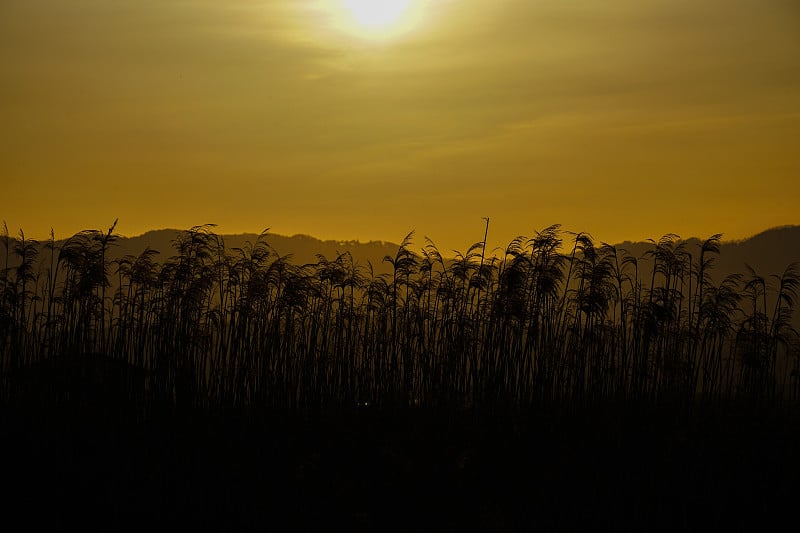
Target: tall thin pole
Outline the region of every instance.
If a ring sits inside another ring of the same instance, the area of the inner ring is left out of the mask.
[[[481,260],[481,274],[484,263],[485,252],[488,235],[488,230],[490,219],[489,217],[482,217],[482,219],[486,221],[485,232],[482,249]]]

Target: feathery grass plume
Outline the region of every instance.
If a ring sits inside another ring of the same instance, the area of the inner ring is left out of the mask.
[[[410,232],[393,255],[385,257],[393,271],[377,276],[371,266],[360,267],[349,253],[317,257],[313,264],[298,265],[269,246],[267,232],[237,248],[228,248],[210,225],[196,226],[175,235],[172,256],[160,262],[156,250],[109,259],[116,236],[114,224],[108,231],[86,230],[58,243],[52,234],[42,250],[21,232],[19,240],[1,236],[7,252],[0,303],[0,352],[4,374],[62,356],[74,362],[98,356],[141,371],[148,405],[166,404],[182,410],[213,406],[281,407],[316,411],[332,406],[385,405],[408,407],[423,405],[482,407],[556,404],[573,407],[611,399],[658,402],[719,402],[734,398],[797,399],[800,395],[798,352],[800,337],[790,321],[800,293],[800,267],[793,263],[781,275],[761,276],[747,266],[745,276],[731,275],[715,284],[710,273],[720,249],[720,234],[708,238],[694,254],[675,234],[664,235],[640,258],[605,243],[597,245],[588,233],[571,234],[571,247],[562,254],[563,234],[558,224],[510,241],[499,258],[486,256],[486,239],[446,259],[430,239],[415,253]],[[3,378],[4,398],[11,394],[9,378]]]
[[[9,370],[12,346],[11,345],[11,336],[15,329],[12,308],[13,296],[9,287],[10,267],[9,269],[10,251],[10,245],[11,241],[7,225],[4,219],[3,224],[3,232],[0,236],[4,251],[4,265],[3,269],[0,273],[0,281],[2,281],[2,287],[0,294],[0,358],[0,369],[6,372]]]

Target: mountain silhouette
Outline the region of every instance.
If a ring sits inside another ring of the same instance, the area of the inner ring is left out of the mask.
[[[771,228],[746,239],[727,241],[723,240],[711,275],[717,281],[730,273],[745,273],[747,264],[761,276],[780,275],[789,264],[800,261],[800,225]],[[365,267],[370,262],[376,274],[391,271],[391,265],[382,260],[388,255],[393,257],[399,247],[398,243],[383,241],[362,242],[355,240],[342,241],[322,240],[303,234],[288,236],[267,233],[265,240],[279,255],[291,255],[293,264],[316,263],[318,253],[331,260],[339,254],[350,253],[355,261]],[[112,252],[112,258],[129,254],[138,255],[147,247],[160,251],[159,259],[163,261],[175,253],[171,243],[180,230],[162,229],[147,232],[143,235],[120,239]],[[256,233],[237,234],[220,235],[228,250],[242,246],[248,241],[252,243],[259,239]],[[619,249],[623,249],[633,256],[641,259],[653,245],[649,242],[625,242],[614,245]],[[690,253],[698,251],[702,238],[693,237],[684,240]],[[565,240],[561,251],[566,253],[571,244]]]
[[[308,235],[300,234],[289,236],[267,233],[264,239],[280,256],[290,255],[292,263],[300,265],[318,262],[318,255],[324,256],[328,259],[335,259],[338,254],[350,253],[356,262],[364,267],[371,263],[376,274],[390,271],[391,266],[382,261],[386,255],[395,255],[399,244],[382,241],[361,242],[354,240],[347,241],[321,240]],[[162,229],[147,232],[143,235],[119,239],[111,257],[121,257],[128,254],[137,256],[148,247],[160,252],[158,260],[163,261],[175,254],[172,242],[181,230],[174,229]],[[253,233],[219,235],[228,251],[242,247],[248,242],[255,243],[260,235]]]
[[[795,262],[800,262],[800,225],[791,225],[768,229],[746,239],[727,241],[723,238],[720,248],[720,254],[715,257],[715,263],[711,273],[712,279],[718,281],[727,275],[735,273],[746,273],[747,266],[753,268],[756,273],[765,277],[782,274],[787,266]],[[616,246],[619,249],[623,249],[635,257],[642,257],[648,249],[652,249],[653,244],[649,242],[636,242],[626,241]],[[685,242],[687,251],[696,255],[703,239],[693,237],[679,242]]]
[[[745,239],[728,241],[723,240],[711,274],[713,280],[718,281],[728,274],[745,273],[747,264],[762,276],[780,275],[789,264],[800,261],[800,224],[769,229]],[[290,255],[292,263],[300,265],[318,262],[318,254],[333,260],[339,254],[349,253],[357,264],[365,268],[371,264],[375,274],[391,272],[391,265],[382,259],[387,256],[394,257],[400,244],[388,241],[322,240],[303,234],[289,236],[267,233],[264,239],[281,256]],[[172,243],[181,230],[173,229],[160,229],[147,232],[138,236],[120,238],[108,252],[109,260],[131,255],[138,256],[148,247],[159,252],[157,259],[161,263],[176,253]],[[255,243],[259,236],[255,233],[219,235],[228,251],[244,246],[247,242]],[[637,258],[644,258],[647,251],[653,248],[653,243],[625,241],[614,246]],[[684,240],[688,252],[697,253],[702,239],[694,237]],[[567,253],[572,247],[565,234],[562,253]],[[0,260],[5,261],[5,249],[0,246]],[[14,266],[16,258],[12,255],[8,266]],[[422,248],[422,244],[416,242],[412,249]],[[643,263],[645,270],[649,261]]]

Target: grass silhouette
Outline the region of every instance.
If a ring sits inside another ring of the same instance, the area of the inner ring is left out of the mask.
[[[20,232],[18,240],[3,236],[7,264],[1,273],[0,354],[7,400],[15,371],[49,359],[98,354],[140,370],[148,398],[200,407],[213,405],[290,407],[375,405],[528,406],[545,401],[576,405],[608,400],[707,402],[743,398],[775,401],[798,400],[798,333],[790,321],[800,285],[800,271],[795,263],[767,279],[746,266],[746,275],[731,275],[715,286],[710,275],[722,235],[714,235],[691,251],[672,233],[654,242],[643,257],[634,257],[607,244],[596,245],[587,233],[570,234],[566,253],[560,253],[565,235],[554,225],[530,238],[521,236],[509,243],[502,257],[486,257],[484,241],[447,260],[430,240],[419,254],[412,250],[413,233],[405,236],[394,257],[384,257],[393,273],[377,276],[345,254],[332,259],[319,255],[315,264],[296,265],[270,248],[265,232],[253,243],[229,250],[210,224],[178,233],[172,256],[159,264],[154,250],[108,262],[107,251],[116,239],[115,222],[107,231],[83,230],[58,247],[52,237],[43,247]]]
[[[293,529],[313,529],[330,523],[357,530],[517,530],[592,527],[609,530],[714,528],[724,523],[763,525],[764,513],[777,516],[792,499],[791,479],[796,481],[800,337],[791,320],[800,289],[800,268],[792,263],[782,273],[764,276],[750,269],[712,281],[721,234],[690,247],[673,234],[650,242],[651,248],[639,257],[555,225],[512,240],[498,257],[486,252],[489,219],[483,240],[447,258],[430,239],[416,252],[410,232],[386,261],[392,273],[376,275],[371,265],[358,265],[349,253],[300,265],[270,248],[267,233],[231,250],[208,224],[177,233],[170,256],[161,262],[156,250],[110,260],[108,252],[118,238],[114,228],[82,231],[62,243],[0,236],[6,255],[0,278],[0,438],[4,457],[14,459],[8,483],[37,494],[36,479],[73,496],[50,502],[68,524],[87,499],[97,508],[97,528],[134,529],[156,520],[172,527],[248,529],[289,519]]]

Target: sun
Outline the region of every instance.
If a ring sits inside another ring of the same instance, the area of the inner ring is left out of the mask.
[[[320,0],[320,5],[330,14],[332,27],[341,32],[356,38],[372,40],[392,40],[397,37],[411,33],[419,29],[428,10],[430,0],[339,0],[335,2],[328,0]]]
[[[409,9],[410,0],[344,0],[344,6],[351,14],[355,22],[367,29],[375,30],[389,27],[400,20],[404,13]]]

